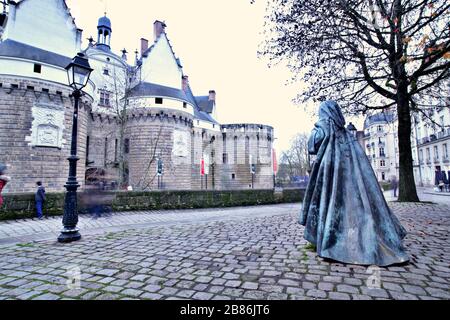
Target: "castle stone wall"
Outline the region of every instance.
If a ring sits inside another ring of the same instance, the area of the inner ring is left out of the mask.
[[[70,153],[73,107],[73,99],[69,97],[71,91],[68,87],[45,81],[2,76],[0,77],[0,162],[8,165],[7,175],[11,176],[12,180],[5,189],[4,193],[19,192],[31,192],[35,190],[35,182],[41,180],[49,192],[59,192],[63,190],[68,176],[68,163],[67,159]],[[78,128],[78,155],[80,159],[77,168],[78,180],[82,189],[84,184],[88,114],[90,110],[90,96],[84,96],[80,104]]]

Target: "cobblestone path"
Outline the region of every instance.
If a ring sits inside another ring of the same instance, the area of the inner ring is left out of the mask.
[[[173,212],[121,214],[110,217],[110,227],[102,227],[108,219],[81,222],[83,241],[66,245],[56,243],[55,238],[36,242],[5,243],[16,228],[8,229],[17,223],[0,224],[4,244],[0,246],[0,299],[172,299],[422,299],[450,299],[450,208],[443,205],[390,203],[392,208],[409,232],[405,242],[412,261],[407,265],[380,269],[326,262],[311,251],[302,237],[304,229],[296,223],[300,204],[212,210],[192,210]],[[39,225],[44,235],[59,230],[59,219],[51,219],[43,222],[25,221],[21,235],[26,237],[35,225]],[[114,232],[100,234],[93,232],[99,225],[104,232],[109,228],[117,228]],[[127,225],[115,222],[123,218]],[[81,280],[78,284],[78,270]]]

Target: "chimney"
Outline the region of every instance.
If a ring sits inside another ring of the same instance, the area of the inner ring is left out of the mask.
[[[187,91],[189,86],[189,77],[187,75],[183,75],[185,76],[182,76],[182,87],[183,91]]]
[[[158,20],[157,19],[154,23],[154,41],[156,42],[158,38],[159,38],[162,33],[165,33],[165,29],[166,25],[165,23]]]
[[[149,45],[149,41],[147,39],[141,38],[141,56],[143,56],[144,52],[148,49]]]
[[[214,101],[215,103],[216,99],[216,92],[214,90],[210,90],[209,93],[209,101]]]

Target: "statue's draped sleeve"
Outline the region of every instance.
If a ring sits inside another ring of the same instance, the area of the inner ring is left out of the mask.
[[[323,129],[317,125],[316,125],[312,132],[308,142],[308,152],[312,155],[316,155],[318,152],[323,141],[325,137],[325,133]]]

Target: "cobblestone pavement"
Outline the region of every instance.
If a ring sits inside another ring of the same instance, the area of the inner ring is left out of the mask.
[[[327,262],[315,255],[302,238],[303,228],[296,223],[299,205],[287,205],[229,209],[225,210],[230,218],[219,217],[214,221],[201,222],[201,217],[182,224],[162,223],[137,229],[132,226],[125,230],[101,235],[86,235],[81,241],[67,245],[59,244],[53,240],[30,243],[0,245],[0,299],[36,299],[40,300],[65,299],[245,299],[415,299],[449,299],[450,259],[449,207],[426,204],[406,204],[390,203],[393,209],[409,232],[405,243],[412,260],[409,265],[378,269]],[[276,215],[257,216],[268,207]],[[162,218],[167,214],[161,213],[153,215]],[[81,279],[78,287],[77,269]],[[191,216],[197,211],[185,211]],[[248,213],[239,215],[241,209]]]
[[[152,211],[130,212],[115,213],[109,216],[98,219],[94,219],[89,215],[80,215],[78,226],[82,231],[82,235],[95,235],[102,234],[135,228],[144,228],[149,226],[214,221],[219,220],[240,219],[248,217],[255,217],[270,216],[289,213],[298,210],[298,205],[286,204],[274,206],[270,205],[254,207],[250,207],[211,209],[180,210],[162,211]],[[36,240],[56,239],[62,228],[62,217],[51,217],[43,220],[31,219],[0,222],[0,244],[28,242]]]
[[[438,204],[442,204],[450,206],[450,193],[445,192],[441,193],[434,192],[433,187],[418,187],[417,190],[420,201],[425,202],[430,202]],[[394,198],[392,190],[384,192],[384,194],[385,198],[389,201],[396,201],[397,199],[398,198]]]

